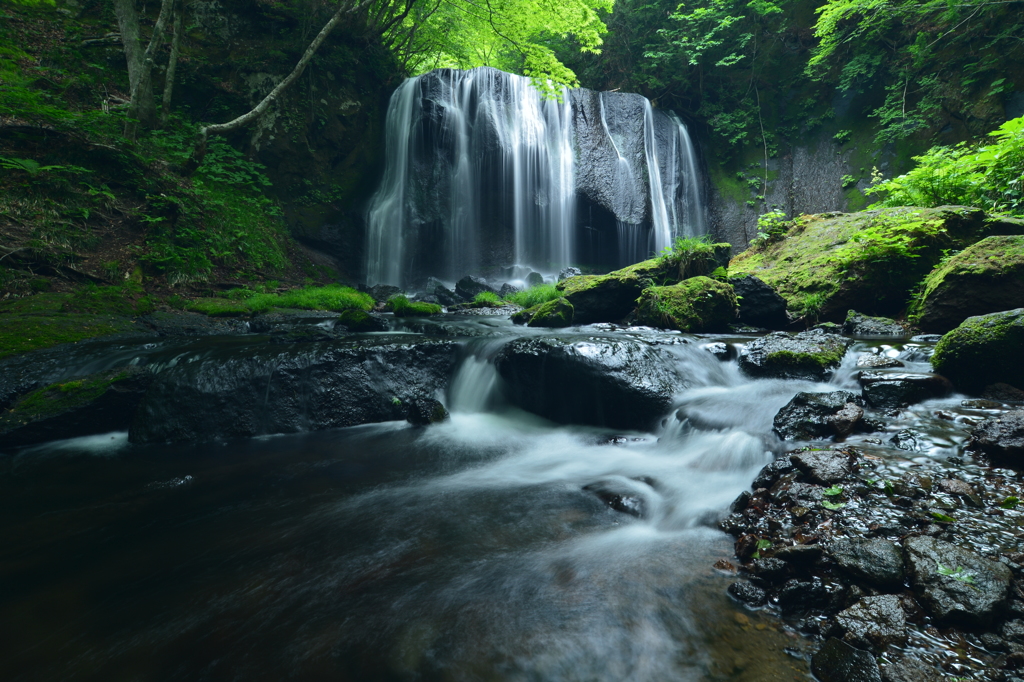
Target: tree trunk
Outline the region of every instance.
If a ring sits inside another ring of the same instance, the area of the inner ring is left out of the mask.
[[[173,35],[170,54],[165,79],[165,85],[161,105],[160,128],[165,127],[169,116],[172,98],[176,66],[179,56],[181,35],[183,30],[184,0],[178,0],[175,5],[176,9],[173,28]]]
[[[206,125],[200,129],[189,159],[184,168],[185,175],[191,174],[202,162],[207,150],[208,137],[212,134],[223,134],[240,128],[260,118],[279,97],[283,91],[299,78],[317,50],[344,15],[353,13],[367,7],[373,0],[365,0],[353,6],[344,1],[335,13],[310,44],[290,74],[284,79],[261,101],[250,111],[226,123]]]
[[[160,12],[154,26],[153,33],[148,45],[143,51],[138,16],[133,0],[114,0],[115,11],[118,21],[127,58],[131,93],[125,135],[134,140],[138,124],[148,128],[154,127],[158,120],[152,85],[153,58],[160,43],[173,0],[162,0]]]

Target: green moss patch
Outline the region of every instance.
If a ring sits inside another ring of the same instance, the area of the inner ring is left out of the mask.
[[[1012,310],[968,318],[956,328],[944,335],[938,343],[931,359],[934,370],[950,379],[958,388],[968,391],[979,391],[991,383],[1004,382],[1024,389],[1024,365],[1019,360],[1024,343],[1024,308]]]
[[[644,290],[638,301],[637,322],[641,324],[692,332],[724,330],[728,324],[736,319],[738,304],[731,286],[704,276],[697,276],[671,286],[651,287]]]
[[[957,207],[937,208],[893,208],[850,214],[825,214],[796,218],[782,240],[750,249],[732,259],[730,271],[753,274],[777,290],[787,301],[790,311],[799,315],[842,321],[850,308],[872,315],[891,315],[902,310],[912,290],[942,257],[944,250],[962,248],[983,238],[993,227],[981,210]]]
[[[81,314],[65,314],[53,316],[6,314],[0,315],[0,358],[54,346],[108,335],[138,333],[147,331],[128,318]]]
[[[62,413],[90,402],[102,395],[114,384],[129,378],[129,372],[121,369],[81,379],[73,380],[51,385],[37,390],[24,396],[13,406],[11,417],[37,419]]]
[[[407,297],[400,295],[387,300],[388,306],[396,316],[427,316],[441,313],[443,308],[439,305],[423,302],[415,302],[409,301]]]
[[[910,321],[929,331],[947,331],[969,317],[1008,309],[1024,305],[1024,236],[990,236],[941,262],[925,279],[920,295],[912,302],[908,316]]]
[[[571,303],[565,298],[560,298],[539,305],[533,308],[527,325],[531,327],[543,327],[558,328],[572,326],[574,317],[574,309]]]

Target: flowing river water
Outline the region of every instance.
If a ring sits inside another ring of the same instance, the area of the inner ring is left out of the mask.
[[[807,680],[810,643],[770,614],[745,609],[726,596],[733,576],[712,566],[733,554],[732,539],[715,527],[731,502],[782,447],[771,433],[772,417],[796,392],[855,386],[852,363],[859,351],[881,342],[859,342],[831,384],[745,378],[734,361],[722,362],[700,346],[710,341],[748,342],[752,337],[690,337],[672,333],[584,328],[561,336],[630,335],[664,346],[692,380],[678,388],[677,406],[652,433],[631,433],[553,424],[503,403],[492,356],[504,342],[519,335],[553,333],[512,327],[505,317],[445,317],[445,333],[465,338],[465,356],[444,395],[451,421],[422,428],[396,422],[317,432],[202,444],[133,445],[123,432],[52,443],[0,457],[0,678],[8,680],[558,680],[570,681]],[[98,346],[89,357],[130,357],[154,366],[197,352],[215,339]],[[903,417],[931,435],[932,449],[914,456],[939,459],[954,454],[962,432],[921,410]],[[607,484],[633,492],[647,507],[643,519],[614,511],[585,486]],[[927,347],[882,346],[914,366],[927,361]],[[908,456],[892,465],[912,466]]]

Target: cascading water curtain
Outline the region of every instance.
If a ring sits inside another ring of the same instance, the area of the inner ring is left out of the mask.
[[[484,67],[467,71],[439,70],[405,81],[392,96],[386,120],[386,169],[382,185],[371,200],[367,216],[367,283],[404,286],[431,275],[450,280],[498,266],[519,265],[550,274],[574,262],[577,200],[574,113],[569,90],[563,90],[561,100],[543,99],[528,79]],[[627,120],[605,120],[604,94],[599,96],[600,118],[611,166],[608,210],[619,217],[620,256],[637,260],[670,245],[674,236],[704,233],[705,225],[693,152],[684,124],[658,111],[639,95],[614,94],[615,102],[633,107]],[[615,138],[632,150],[627,161]]]

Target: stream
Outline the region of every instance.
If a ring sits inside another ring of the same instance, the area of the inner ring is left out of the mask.
[[[444,396],[451,420],[422,428],[400,422],[200,444],[133,445],[122,432],[29,447],[0,457],[0,677],[5,680],[557,680],[562,681],[809,680],[808,657],[816,645],[768,612],[745,609],[726,594],[734,575],[713,565],[733,557],[733,539],[716,528],[732,501],[783,446],[771,432],[772,418],[798,391],[856,390],[856,355],[872,347],[903,360],[910,371],[927,371],[927,345],[860,340],[830,383],[746,378],[733,360],[721,361],[701,346],[711,342],[746,343],[754,336],[690,336],[646,329],[612,330],[605,325],[558,332],[514,327],[503,316],[445,316],[407,323],[394,319],[392,334],[455,337],[463,343],[463,356]],[[505,404],[492,358],[506,341],[524,334],[557,334],[562,338],[626,335],[657,345],[692,378],[679,388],[675,407],[649,434],[555,424]],[[877,446],[881,467],[929,466],[956,455],[967,427],[931,416],[936,409],[959,410],[961,395],[904,410],[889,430],[915,428],[928,443],[915,453]],[[159,368],[223,343],[262,343],[263,336],[83,345],[76,362],[94,372],[126,360]],[[643,503],[642,518],[616,511],[593,492],[594,486],[626,491]]]

